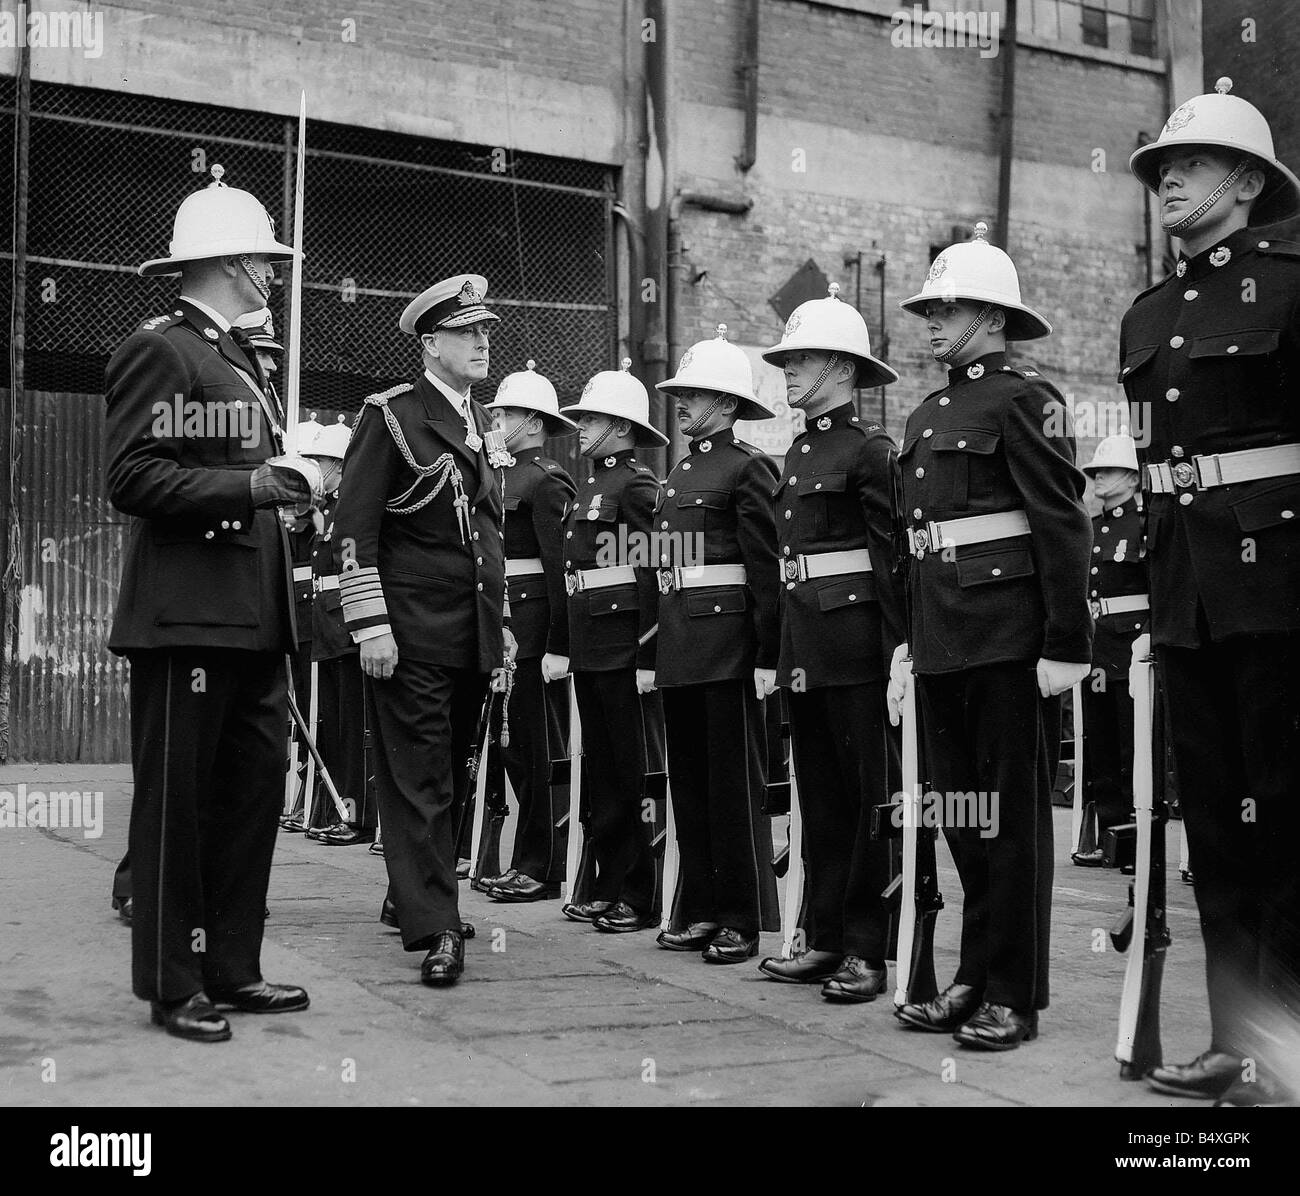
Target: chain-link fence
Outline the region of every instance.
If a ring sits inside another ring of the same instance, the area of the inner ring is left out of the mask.
[[[614,198],[612,172],[602,166],[309,121],[304,228],[302,395],[304,410],[351,411],[375,388],[408,378],[416,368],[417,347],[397,330],[398,315],[410,297],[441,277],[469,269],[489,277],[489,298],[505,318],[494,334],[492,375],[480,398],[489,396],[499,378],[534,357],[564,398],[576,397],[589,375],[613,363],[616,335],[610,206]],[[208,181],[210,166],[221,163],[227,184],[251,191],[263,201],[285,236],[290,236],[296,122],[269,115],[37,82],[32,87],[26,350],[28,390],[101,393],[103,363],[139,320],[166,309],[175,279],[140,279],[133,271],[142,260],[165,255],[174,213],[183,197]],[[286,289],[281,278],[270,304],[277,326],[286,332]],[[13,79],[5,79],[4,106],[12,121]]]
[[[103,647],[115,602],[124,521],[103,499],[102,442],[104,368],[115,347],[144,319],[169,309],[178,280],[139,278],[137,264],[166,254],[176,207],[221,164],[227,184],[249,190],[263,200],[283,238],[290,239],[297,121],[259,113],[36,82],[31,87],[22,391],[16,410],[17,571],[5,642],[11,664],[9,753],[13,759],[122,760],[127,742],[123,668]],[[398,330],[399,314],[410,298],[440,278],[467,270],[489,277],[489,301],[504,319],[493,330],[491,375],[475,396],[488,401],[501,377],[534,358],[566,402],[576,399],[590,374],[614,364],[617,341],[612,225],[613,171],[602,166],[309,121],[304,226],[302,409],[325,418],[358,410],[366,394],[412,377],[418,370],[418,345]],[[14,146],[16,80],[0,77],[0,138]],[[17,244],[6,236],[0,294],[8,334],[13,335],[12,270]],[[281,339],[287,334],[287,277],[280,278],[269,302]],[[13,362],[0,354],[0,399],[11,403]],[[555,454],[572,467],[573,445],[560,440]],[[7,155],[11,194],[15,194],[14,158]]]

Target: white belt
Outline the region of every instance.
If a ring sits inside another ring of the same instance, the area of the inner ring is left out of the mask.
[[[295,582],[304,581],[308,581],[312,579],[312,566],[310,564],[294,566],[292,576]]]
[[[1198,490],[1276,477],[1300,474],[1300,444],[1286,444],[1219,454],[1195,455],[1188,460],[1148,465],[1145,471],[1148,491],[1154,494],[1169,494],[1193,487]]]
[[[1150,610],[1149,595],[1143,594],[1104,598],[1095,600],[1098,615],[1106,615]]]
[[[339,579],[338,575],[330,575],[316,578],[313,584],[314,592],[319,593],[325,591],[337,591],[339,588]]]
[[[636,579],[635,569],[630,566],[609,566],[601,568],[573,571],[565,574],[566,590],[569,595],[588,590],[594,590],[635,583]]]
[[[544,573],[543,561],[539,558],[516,558],[505,560],[505,574],[507,578],[536,575]]]
[[[800,554],[778,562],[782,582],[790,583],[828,577],[871,572],[872,568],[869,552],[865,549],[809,554]]]
[[[1023,509],[943,521],[931,521],[916,529],[908,529],[909,547],[913,555],[921,559],[927,551],[938,551],[1031,534],[1027,518]]]
[[[742,564],[720,564],[662,569],[658,570],[658,579],[661,592],[665,595],[678,590],[715,586],[744,585],[747,581],[746,567]]]

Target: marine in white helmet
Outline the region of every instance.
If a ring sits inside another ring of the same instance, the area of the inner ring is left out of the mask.
[[[1060,744],[1059,694],[1089,673],[1093,629],[1085,591],[1092,540],[1066,407],[1059,392],[1033,369],[1011,365],[1006,342],[1044,337],[1052,331],[1046,319],[1022,301],[1016,268],[1006,252],[986,242],[987,226],[978,224],[974,241],[949,246],[932,262],[921,289],[901,306],[924,321],[935,360],[947,368],[947,378],[909,416],[900,453],[900,516],[908,531],[909,632],[896,657],[890,691],[891,715],[897,722],[907,671],[913,672],[931,789],[939,795],[997,793],[997,830],[971,817],[945,817],[944,832],[963,884],[961,956],[954,982],[932,1000],[910,1000],[896,1012],[906,1028],[952,1034],[965,1048],[1010,1050],[1038,1034],[1038,1013],[1048,1005],[1052,848],[1051,769]]]
[[[1290,1043],[1300,1031],[1300,888],[1293,847],[1300,838],[1300,739],[1295,712],[1300,706],[1300,531],[1300,417],[1294,382],[1300,375],[1300,244],[1272,236],[1262,227],[1300,212],[1300,181],[1276,156],[1268,121],[1224,79],[1212,93],[1190,98],[1173,112],[1157,140],[1133,154],[1131,170],[1160,200],[1163,226],[1181,242],[1177,265],[1167,278],[1138,296],[1121,323],[1119,375],[1133,412],[1131,422],[1147,434],[1138,454],[1146,493],[1151,642],[1170,711],[1169,731],[1205,949],[1211,1038],[1208,1049],[1189,1063],[1154,1066],[1147,1080],[1157,1091],[1242,1105],[1300,1099],[1300,1077]],[[1151,1066],[1151,1057],[1132,1061],[1137,1070]]]
[[[820,985],[823,998],[838,1003],[871,1002],[885,990],[889,915],[881,896],[889,881],[889,842],[870,838],[870,809],[890,799],[889,742],[885,720],[885,684],[893,648],[904,638],[903,595],[892,543],[891,493],[895,445],[881,424],[858,416],[854,388],[895,382],[897,373],[873,355],[865,321],[831,283],[829,296],[800,304],[787,320],[780,342],[762,355],[784,371],[788,404],[806,412],[805,429],[786,452],[782,476],[774,493],[781,595],[777,682],[787,693],[807,862],[807,950],[795,949],[791,958],[764,958],[758,967],[772,980]]]
[[[675,923],[660,933],[657,943],[667,949],[700,953],[707,964],[738,964],[756,955],[766,910],[775,929],[775,879],[771,865],[771,827],[761,813],[766,792],[767,754],[763,701],[774,693],[779,643],[777,552],[771,497],[778,473],[770,458],[734,434],[736,419],[767,420],[775,414],[755,396],[751,365],[744,351],[726,340],[727,325],[719,324],[715,335],[686,350],[674,376],[658,384],[688,441],[688,452],[671,470],[655,521],[659,534],[659,630],[652,642],[655,684],[663,696],[671,793],[680,861]]]

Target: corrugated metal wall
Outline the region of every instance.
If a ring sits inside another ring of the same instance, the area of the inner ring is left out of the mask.
[[[126,661],[110,654],[105,646],[117,597],[126,520],[106,502],[103,472],[104,403],[101,395],[27,393],[19,414],[19,497],[21,581],[17,642],[12,674],[10,759],[52,762],[118,762],[130,759]]]

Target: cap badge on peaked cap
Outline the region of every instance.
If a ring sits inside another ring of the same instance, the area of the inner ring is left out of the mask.
[[[474,286],[472,282],[467,280],[461,289],[457,296],[458,301],[461,306],[469,306],[481,303],[483,299],[482,295]]]

